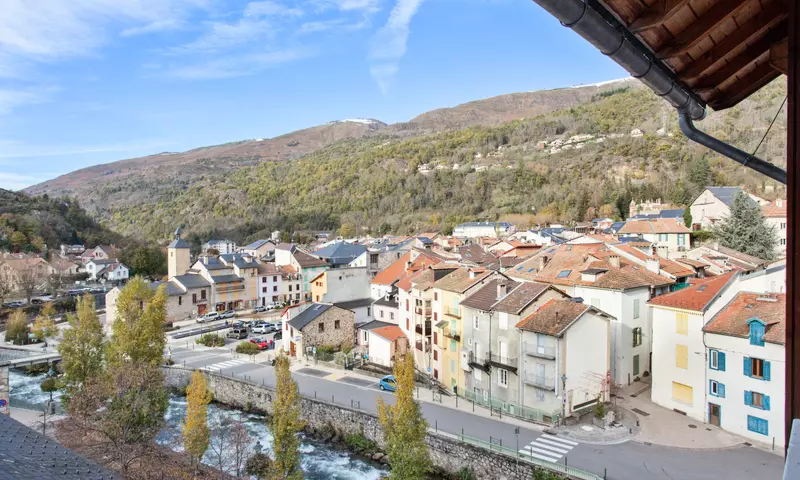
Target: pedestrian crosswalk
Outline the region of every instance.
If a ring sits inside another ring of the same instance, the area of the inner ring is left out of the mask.
[[[205,366],[200,368],[200,370],[208,371],[213,373],[222,370],[244,364],[249,363],[247,360],[239,359],[234,359],[226,361],[217,363]]]
[[[523,448],[519,450],[519,452],[541,460],[552,462],[556,462],[569,452],[573,448],[579,444],[576,442],[548,434],[544,434],[539,437]]]

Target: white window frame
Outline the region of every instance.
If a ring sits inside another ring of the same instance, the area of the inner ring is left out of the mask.
[[[507,330],[508,328],[508,313],[504,312],[500,312],[499,315],[499,328],[503,330]]]
[[[715,350],[711,350],[710,353],[710,368],[715,369],[715,370],[719,368],[718,357],[719,351]]]
[[[474,369],[473,372],[473,376],[475,381],[478,382],[482,382],[482,371],[479,369]]]
[[[542,389],[537,389],[534,389],[536,393],[536,400],[540,402],[544,402],[545,400],[545,391]]]
[[[641,315],[641,303],[639,298],[633,300],[633,319],[639,319]]]
[[[504,369],[498,368],[498,385],[504,388],[508,388],[508,371]]]
[[[714,396],[719,396],[719,393],[718,382],[714,380],[710,380],[710,384],[709,389],[710,387],[710,391],[709,393]]]
[[[474,315],[473,318],[473,329],[475,330],[479,330],[479,319],[478,315]]]

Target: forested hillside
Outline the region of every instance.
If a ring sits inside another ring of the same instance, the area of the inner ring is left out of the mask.
[[[123,237],[101,226],[81,208],[76,201],[64,198],[52,199],[46,196],[35,197],[0,189],[0,251],[42,253],[47,248],[59,248],[59,244],[84,244],[91,247],[101,244],[118,244]]]
[[[585,220],[600,215],[625,217],[630,199],[659,198],[678,204],[689,204],[705,185],[742,185],[748,190],[768,198],[785,195],[778,185],[685,139],[678,130],[675,112],[647,89],[623,88],[600,95],[577,107],[534,118],[488,127],[473,127],[416,138],[396,138],[387,134],[340,142],[295,161],[265,163],[241,169],[226,178],[198,182],[167,200],[101,211],[103,221],[118,232],[153,239],[166,239],[178,223],[184,224],[188,232],[203,237],[225,235],[243,241],[273,230],[334,229],[345,223],[371,233],[409,232],[429,227],[447,229],[464,220],[508,218],[522,225],[536,222]],[[780,80],[731,110],[710,114],[700,127],[747,150],[755,147],[785,96],[785,86]],[[623,135],[555,154],[536,148],[537,141],[590,133]],[[784,165],[785,117],[783,113],[757,154]],[[644,129],[645,135],[636,139],[629,135],[632,128]],[[433,170],[426,175],[417,171],[418,165],[425,163]],[[476,173],[473,169],[482,165],[490,168]],[[665,135],[654,133],[666,126]]]

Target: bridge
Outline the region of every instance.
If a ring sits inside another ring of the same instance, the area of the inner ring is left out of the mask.
[[[8,369],[58,361],[62,358],[58,352],[48,352],[45,350],[40,351],[21,348],[17,348],[4,346],[0,348],[0,414],[9,414],[9,398],[10,392],[9,373]]]

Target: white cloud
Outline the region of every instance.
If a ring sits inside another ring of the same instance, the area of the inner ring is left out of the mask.
[[[273,1],[256,1],[248,4],[244,11],[244,16],[247,17],[283,16],[294,17],[299,17],[304,15],[303,9],[289,7]]]
[[[371,19],[365,16],[360,20],[353,22],[343,18],[339,18],[330,20],[326,20],[307,22],[303,23],[298,30],[298,34],[303,35],[328,31],[340,31],[351,32],[371,27]]]
[[[55,173],[20,174],[11,172],[0,171],[0,188],[3,188],[7,190],[18,191],[48,180],[60,175]]]
[[[250,75],[269,69],[278,65],[311,57],[316,53],[310,49],[287,49],[256,53],[221,56],[210,60],[194,62],[168,69],[166,73],[169,77],[198,80],[228,78]]]
[[[378,30],[371,40],[371,47],[369,57],[372,63],[370,70],[373,77],[376,81],[384,94],[387,92],[392,80],[399,70],[399,61],[405,54],[411,21],[424,0],[398,0],[389,17],[386,24]]]
[[[13,164],[16,160],[38,158],[58,157],[99,153],[122,152],[127,152],[158,149],[172,145],[176,142],[157,139],[138,139],[134,141],[92,145],[51,145],[47,146],[37,145],[25,145],[13,140],[0,140],[0,164]]]
[[[49,100],[51,96],[57,89],[53,87],[34,87],[36,88],[12,89],[0,89],[0,115],[5,115],[10,113],[18,107],[25,105],[45,103]]]

